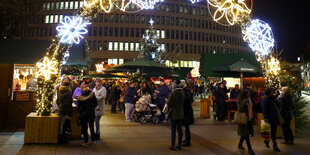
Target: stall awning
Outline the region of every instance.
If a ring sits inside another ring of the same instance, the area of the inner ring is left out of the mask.
[[[4,39],[0,39],[0,63],[3,64],[34,64],[46,55],[47,49],[53,41],[49,40],[20,40]],[[84,48],[85,49],[83,44],[79,44],[81,45],[74,45],[70,50],[70,56],[67,62],[72,63],[76,63],[83,62],[85,57],[83,53]]]
[[[250,53],[246,54],[205,54],[203,58],[203,62],[201,65],[202,76],[213,77],[240,77],[240,72],[246,73],[245,76],[253,77],[254,76],[262,76],[262,72],[260,63],[256,60],[254,53]]]

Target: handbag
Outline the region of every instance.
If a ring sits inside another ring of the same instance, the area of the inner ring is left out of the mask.
[[[280,113],[279,109],[278,108],[275,103],[276,102],[273,102],[275,107],[277,111],[277,115],[279,120],[280,125],[283,125],[284,124],[284,120]]]
[[[236,112],[235,115],[234,119],[234,123],[240,125],[246,125],[248,120],[248,117],[247,117],[245,112]]]

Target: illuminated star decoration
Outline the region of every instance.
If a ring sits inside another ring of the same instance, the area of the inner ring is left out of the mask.
[[[200,2],[200,0],[190,0],[192,3],[193,4]]]
[[[251,13],[251,9],[245,4],[244,0],[207,0],[209,5],[210,5],[215,8],[216,8],[216,11],[212,15],[214,20],[215,21],[220,23],[219,21],[224,18],[225,18],[227,22],[231,25],[233,25],[238,22],[243,14],[249,15]],[[210,11],[210,7],[209,10]]]
[[[60,42],[62,43],[66,43],[71,44],[74,42],[75,44],[79,44],[80,40],[80,38],[84,38],[82,35],[86,34],[88,32],[86,28],[87,25],[92,24],[86,21],[83,21],[83,18],[81,17],[76,16],[72,17],[65,16],[64,20],[60,21],[60,25],[56,27],[56,29],[58,32],[58,37],[60,38]]]
[[[99,2],[100,7],[105,13],[109,13],[111,10],[113,6],[113,4],[112,0],[84,0],[84,6],[88,7],[92,7]]]
[[[41,77],[41,75],[45,77],[45,80],[49,80],[52,74],[57,74],[58,70],[57,72],[57,61],[53,60],[49,60],[49,58],[48,57],[44,57],[43,61],[41,62],[37,62],[37,64],[36,64],[39,69],[37,73],[39,77],[40,75]]]
[[[152,18],[151,18],[149,22],[152,27],[154,23],[154,22]]]
[[[256,19],[252,20],[251,19],[249,26],[246,27],[245,30],[242,31],[244,41],[248,42],[249,45],[251,49],[255,52],[259,52],[262,56],[268,55],[268,54],[272,49],[274,46],[274,39],[272,31],[270,26],[266,23],[260,20]]]
[[[268,63],[268,70],[267,70],[270,74],[277,75],[278,75],[279,71],[280,73],[281,67],[280,69],[280,64],[279,60],[273,57],[272,57],[268,60],[267,65]]]

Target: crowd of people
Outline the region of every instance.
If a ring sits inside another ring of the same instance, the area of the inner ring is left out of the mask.
[[[80,114],[78,122],[82,127],[83,143],[81,144],[85,146],[89,145],[88,128],[90,129],[90,139],[91,143],[95,143],[100,137],[100,119],[105,113],[105,106],[107,101],[111,106],[111,113],[114,114],[121,111],[125,116],[126,122],[135,122],[134,116],[136,103],[140,97],[144,102],[148,102],[156,105],[161,111],[159,118],[164,124],[169,118],[171,126],[171,150],[181,150],[183,146],[191,146],[190,125],[194,124],[194,117],[192,105],[194,101],[194,94],[197,89],[190,83],[185,80],[177,80],[173,82],[167,82],[163,79],[160,79],[159,84],[149,81],[138,82],[130,81],[126,83],[122,83],[118,81],[104,81],[99,78],[93,79],[87,79],[79,81],[70,80],[69,78],[64,78],[59,86],[57,86],[57,104],[59,108],[58,112],[61,118],[60,133],[60,141],[65,141],[66,132],[70,132],[70,117],[72,117],[72,101],[80,110]],[[245,113],[247,117],[247,124],[238,124],[238,135],[240,135],[240,140],[238,146],[239,150],[244,150],[243,143],[245,140],[250,154],[255,154],[250,143],[250,136],[254,136],[254,131],[253,124],[257,121],[256,116],[258,112],[262,112],[265,120],[264,121],[269,123],[271,129],[270,136],[273,143],[273,147],[274,151],[280,152],[276,140],[277,125],[282,125],[285,143],[283,144],[294,144],[294,139],[290,125],[293,114],[294,100],[288,87],[283,87],[281,94],[271,87],[264,90],[260,87],[257,91],[255,86],[247,85],[244,89],[240,90],[239,85],[235,85],[235,88],[229,90],[226,86],[226,81],[222,81],[216,85],[209,85],[207,89],[215,95],[215,112],[214,119],[220,121],[225,120],[227,98],[236,102],[236,110],[241,113]],[[185,140],[182,142],[182,126],[185,126]],[[269,148],[269,138],[266,138],[264,142]],[[176,145],[176,130],[178,133],[178,141]]]
[[[239,150],[244,150],[244,147],[242,145],[245,139],[250,154],[255,154],[252,148],[250,141],[250,136],[254,136],[254,130],[253,125],[257,120],[257,113],[263,113],[264,121],[269,123],[271,129],[270,134],[271,139],[273,143],[273,148],[275,152],[280,152],[276,140],[276,134],[278,125],[281,125],[283,133],[284,139],[284,144],[289,144],[294,145],[294,139],[292,131],[290,125],[293,115],[294,99],[289,88],[287,87],[283,87],[281,93],[273,88],[270,87],[263,90],[263,88],[256,89],[254,85],[247,85],[244,89],[240,90],[238,83],[231,91],[226,86],[226,81],[224,80],[216,85],[211,85],[210,89],[215,96],[215,109],[216,113],[214,116],[214,120],[223,121],[227,112],[227,108],[226,103],[230,101],[236,101],[230,103],[236,103],[235,107],[238,112],[246,114],[248,120],[246,124],[238,124],[238,134],[241,137],[238,146]],[[265,137],[264,143],[269,149],[269,137]],[[235,105],[231,105],[233,109]],[[228,98],[228,93],[230,94]]]

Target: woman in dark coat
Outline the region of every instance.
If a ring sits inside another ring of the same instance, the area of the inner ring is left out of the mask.
[[[186,82],[185,80],[181,80],[181,85],[179,85],[183,88],[184,98],[184,117],[183,122],[182,122],[185,128],[185,132],[186,136],[184,141],[183,142],[183,146],[191,146],[191,137],[189,125],[195,124],[194,123],[194,115],[192,105],[193,101],[194,103],[193,95],[188,87],[187,88]]]
[[[245,150],[245,149],[242,145],[245,139],[248,149],[248,151],[250,155],[254,155],[255,154],[253,150],[252,149],[249,136],[254,136],[253,122],[254,122],[253,116],[252,103],[248,91],[244,90],[240,93],[240,94],[237,101],[238,111],[238,112],[242,113],[246,113],[246,115],[248,119],[247,124],[243,125],[238,124],[238,135],[240,135],[240,140],[238,146],[239,149],[241,150]]]
[[[224,82],[222,82],[219,86],[216,91],[216,116],[214,118],[215,121],[217,116],[218,118],[219,121],[223,121],[225,116],[225,100],[228,99],[227,94],[227,93]]]
[[[66,131],[71,132],[70,117],[72,117],[72,105],[73,101],[72,96],[72,91],[70,85],[70,83],[64,83],[64,86],[61,86],[57,89],[59,89],[59,95],[57,101],[57,105],[58,103],[59,110],[58,114],[59,114],[61,119],[60,126],[60,132],[59,142],[61,143],[66,142],[65,133]]]
[[[276,100],[275,94],[275,90],[272,88],[270,87],[266,89],[265,88],[264,95],[262,98],[261,107],[262,105],[262,110],[265,121],[269,123],[271,128],[271,138],[273,142],[273,145],[274,151],[279,152],[280,152],[280,150],[277,145],[276,138],[276,134],[277,128],[280,123],[278,116],[278,112],[277,108],[279,108],[279,104]],[[269,145],[269,141],[265,141],[266,146],[268,147]]]
[[[184,118],[184,96],[183,89],[179,86],[180,84],[180,80],[176,80],[173,84],[173,90],[169,97],[167,104],[168,108],[168,120],[170,117],[171,121],[171,147],[168,149],[176,151],[176,148],[180,150],[182,149],[182,121]],[[178,131],[178,146],[175,148],[176,131],[176,127]]]
[[[78,95],[78,107],[80,107],[80,118],[82,129],[82,133],[84,138],[84,142],[82,144],[83,146],[87,146],[88,144],[88,126],[89,126],[91,134],[91,140],[92,144],[95,143],[96,138],[94,132],[94,128],[95,110],[96,106],[98,105],[96,97],[92,91],[87,87],[85,88],[84,88],[82,93],[79,97]]]
[[[288,87],[283,87],[282,89],[282,93],[278,100],[280,103],[280,111],[281,115],[284,120],[284,124],[281,126],[282,128],[283,133],[285,142],[283,143],[286,144],[294,144],[294,138],[290,125],[293,115],[294,100],[293,96],[291,95],[290,90]]]

